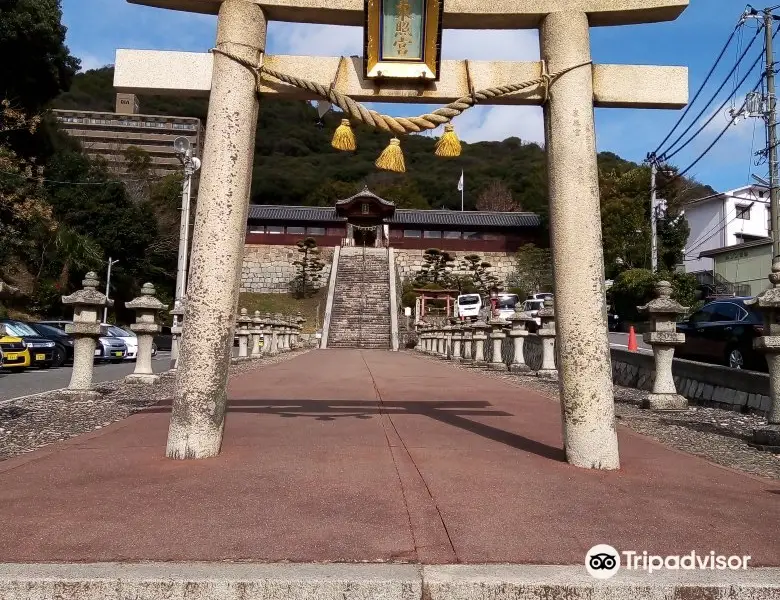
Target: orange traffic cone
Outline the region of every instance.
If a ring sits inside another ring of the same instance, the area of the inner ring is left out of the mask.
[[[628,348],[629,351],[634,352],[638,351],[638,347],[637,343],[636,334],[633,326],[631,326],[629,331]]]

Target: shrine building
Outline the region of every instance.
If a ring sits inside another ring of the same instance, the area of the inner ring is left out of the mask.
[[[295,275],[294,261],[298,259],[297,242],[308,237],[316,240],[326,266],[322,276],[328,277],[335,247],[392,247],[395,252],[399,275],[403,278],[413,277],[424,263],[423,255],[426,249],[435,248],[450,252],[457,262],[469,254],[477,254],[492,265],[493,273],[502,280],[509,278],[516,267],[515,254],[520,247],[529,243],[547,247],[547,238],[538,214],[527,212],[505,212],[397,209],[394,203],[379,197],[366,189],[350,198],[337,201],[333,207],[321,207],[270,205],[249,205],[241,285],[241,291],[265,293],[283,293],[289,291],[289,283]]]

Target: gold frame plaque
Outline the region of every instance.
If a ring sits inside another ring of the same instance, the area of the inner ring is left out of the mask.
[[[423,57],[406,58],[396,57],[385,59],[382,53],[382,34],[384,22],[384,4],[390,2],[398,3],[399,9],[404,4],[408,5],[407,0],[365,0],[364,53],[365,78],[370,79],[394,79],[438,81],[440,74],[442,22],[444,0],[421,0],[424,10],[423,15],[421,48]]]

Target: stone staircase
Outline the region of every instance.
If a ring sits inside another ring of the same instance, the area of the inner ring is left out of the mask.
[[[340,253],[327,346],[331,348],[358,348],[391,349],[390,290],[388,253],[386,248],[343,247]]]

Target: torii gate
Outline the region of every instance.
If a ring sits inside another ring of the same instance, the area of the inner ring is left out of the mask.
[[[564,443],[568,462],[582,468],[619,469],[607,321],[593,107],[682,108],[688,101],[686,67],[587,65],[563,74],[550,88],[546,99],[541,85],[522,94],[501,97],[494,104],[544,104],[552,251],[553,255]],[[231,353],[252,172],[258,105],[255,77],[251,71],[226,55],[118,50],[114,86],[127,93],[210,95],[199,199],[196,212],[184,330],[166,456],[177,459],[213,457],[219,453],[223,434],[229,359]],[[359,59],[343,61],[337,57],[264,56],[268,20],[362,26],[365,0],[127,0],[132,3],[219,15],[216,48],[254,64],[261,64],[327,85],[335,80],[336,89],[358,101],[446,103],[480,89],[538,77],[542,66],[537,62],[484,62],[442,61],[440,81],[421,90],[408,84],[383,84],[380,88],[364,78]],[[493,29],[540,28],[541,55],[551,73],[591,61],[589,27],[675,20],[687,6],[689,0],[446,0],[443,16],[444,28]],[[267,83],[259,91],[269,96],[313,98],[290,86]]]

